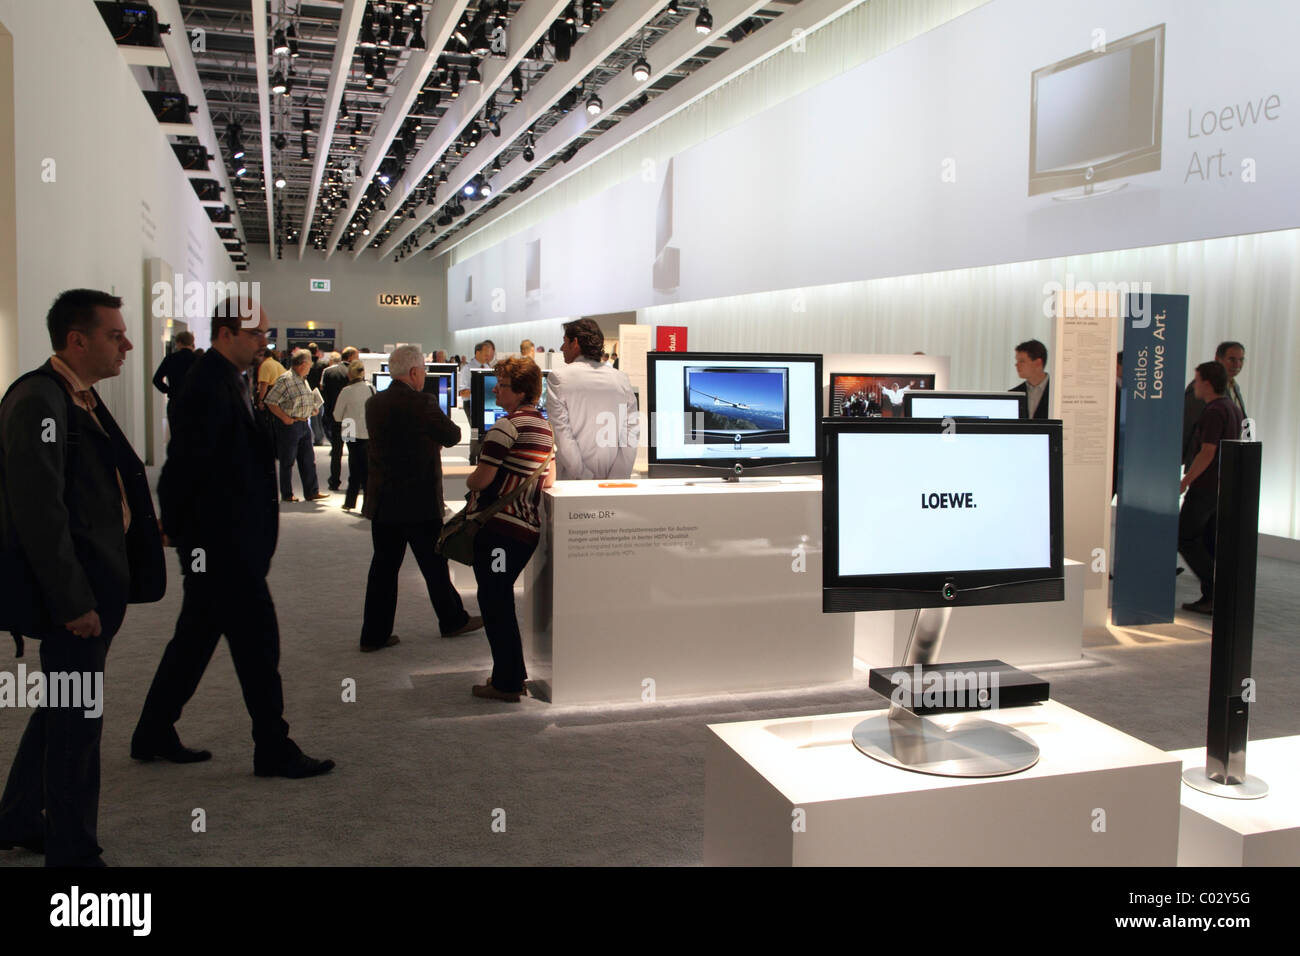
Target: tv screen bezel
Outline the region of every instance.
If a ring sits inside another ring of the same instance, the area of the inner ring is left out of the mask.
[[[951,390],[937,391],[909,392],[904,394],[904,409],[903,418],[910,419],[915,417],[912,412],[912,395],[927,399],[986,400],[1003,402],[1015,400],[1019,411],[1018,420],[1025,420],[1029,418],[1027,393],[1014,391],[1004,392],[984,392]],[[944,417],[949,417],[959,421],[1012,421],[1017,419],[989,419],[977,416],[939,416],[940,420]],[[937,416],[923,416],[931,419]]]
[[[1165,56],[1165,23],[1161,23],[1105,44],[1105,51],[1087,51],[1032,71],[1029,136],[1028,196],[1086,186],[1148,172],[1160,170],[1162,161],[1164,64]],[[1153,94],[1153,145],[1132,150],[1115,157],[1093,163],[1084,163],[1071,168],[1040,171],[1037,167],[1038,83],[1041,77],[1064,71],[1138,45],[1149,40],[1155,44],[1155,76]]]
[[[657,366],[659,361],[681,361],[691,364],[706,364],[735,361],[762,363],[768,365],[795,362],[813,363],[812,401],[814,436],[813,454],[809,456],[788,456],[762,457],[739,455],[686,458],[659,459],[655,429],[651,430],[647,461],[649,478],[661,478],[740,475],[751,471],[774,476],[815,475],[821,473],[822,423],[821,415],[823,354],[817,353],[652,352],[647,353],[646,403],[653,423],[657,418]]]
[[[824,422],[823,523],[823,608],[825,612],[897,610],[1053,601],[1064,600],[1063,454],[1062,423],[1058,420],[965,420],[958,433],[975,434],[1047,434],[1049,443],[1050,565],[1039,568],[914,572],[900,574],[846,575],[839,574],[839,439],[843,434],[868,432],[932,434],[940,441],[947,428],[942,419],[840,418]],[[952,587],[952,597],[945,597],[945,587]]]

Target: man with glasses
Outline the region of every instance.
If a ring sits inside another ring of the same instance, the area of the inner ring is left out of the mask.
[[[131,756],[144,762],[158,758],[181,764],[209,760],[210,752],[183,747],[174,726],[194,693],[220,637],[225,634],[253,726],[255,775],[298,778],[315,776],[332,770],[334,761],[309,758],[291,741],[283,714],[283,692],[278,668],[280,643],[275,609],[266,580],[278,536],[278,507],[271,437],[256,421],[244,374],[265,342],[269,319],[259,306],[233,299],[219,305],[212,321],[211,348],[195,363],[172,407],[173,432],[158,487],[164,533],[177,549],[184,581],[184,599],[176,626],[149,691],[132,740]]]

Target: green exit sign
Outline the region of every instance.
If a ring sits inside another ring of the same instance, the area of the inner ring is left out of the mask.
[[[317,292],[329,292],[331,279],[310,279],[310,280],[310,291]]]

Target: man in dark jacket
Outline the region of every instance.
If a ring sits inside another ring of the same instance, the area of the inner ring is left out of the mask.
[[[137,760],[163,759],[182,764],[210,759],[210,752],[183,747],[174,726],[195,691],[220,637],[225,634],[253,725],[255,774],[259,776],[310,777],[330,771],[335,763],[306,756],[291,739],[283,715],[283,693],[278,667],[280,645],[276,612],[266,580],[278,538],[278,501],[271,438],[254,418],[245,372],[264,343],[268,322],[265,311],[233,299],[219,305],[212,321],[212,347],[195,363],[170,411],[174,427],[158,489],[164,532],[177,549],[184,580],[184,599],[173,637],[166,647],[133,736],[130,753]]]
[[[310,389],[315,390],[320,388],[323,375],[329,364],[316,343],[308,343],[307,348],[312,360],[312,365],[306,376],[307,385]],[[311,416],[310,425],[314,445],[320,445],[325,443],[327,437],[323,415],[319,412]]]
[[[186,374],[197,358],[193,333],[186,331],[180,331],[173,338],[175,349],[162,359],[152,380],[154,387],[169,397],[178,392]]]
[[[1050,385],[1049,374],[1045,368],[1047,357],[1046,347],[1038,340],[1032,339],[1015,346],[1015,365],[1017,372],[1024,381],[1009,390],[1023,392],[1027,394],[1028,414],[1030,419],[1050,419]]]
[[[341,361],[324,369],[321,380],[321,389],[324,402],[321,412],[321,418],[331,444],[330,467],[328,482],[328,488],[332,491],[339,491],[341,487],[341,466],[344,441],[340,427],[333,417],[334,410],[339,394],[348,385],[348,365],[358,354],[356,349],[350,346],[345,348],[341,354]]]
[[[373,556],[368,576],[360,650],[373,651],[400,643],[392,632],[397,602],[398,574],[409,543],[422,573],[443,637],[456,636],[482,628],[482,617],[469,617],[451,581],[446,560],[434,550],[442,527],[443,509],[441,448],[454,446],[460,441],[460,430],[440,409],[436,395],[422,392],[426,372],[423,355],[417,346],[401,346],[390,355],[391,385],[368,400],[365,409],[369,468],[363,513],[371,522]]]
[[[161,544],[143,465],[93,388],[97,381],[119,375],[130,344],[118,297],[92,290],[70,290],[57,298],[46,317],[55,356],[12,386],[0,406],[0,519],[3,523],[3,623],[41,640],[40,661],[46,680],[46,698],[32,716],[17,751],[0,806],[0,847],[44,850],[49,866],[103,866],[97,833],[104,670],[109,644],[122,624],[128,602],[159,600],[167,584]]]

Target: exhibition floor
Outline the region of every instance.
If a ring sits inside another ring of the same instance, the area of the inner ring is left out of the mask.
[[[371,656],[356,650],[371,540],[366,520],[341,511],[341,493],[318,506],[294,503],[282,509],[280,544],[269,582],[279,610],[287,715],[293,735],[310,755],[336,759],[339,768],[324,778],[299,781],[254,778],[249,723],[224,641],[178,729],[186,745],[213,750],[214,760],[199,765],[137,764],[128,758],[130,732],[179,608],[180,588],[175,576],[162,603],[133,608],[109,655],[99,836],[109,865],[156,865],[700,864],[703,859],[706,724],[859,710],[883,703],[866,689],[866,677],[819,689],[601,707],[554,706],[530,699],[514,706],[472,698],[469,687],[484,678],[491,660],[483,634],[440,640],[413,558],[404,564],[397,623],[402,644]],[[1083,663],[1042,671],[1051,680],[1053,699],[1165,750],[1203,746],[1209,651],[1208,619],[1187,617],[1203,633],[1135,642],[1087,641]],[[1300,658],[1296,653],[1295,623],[1300,617],[1295,564],[1260,559],[1254,658],[1260,697],[1251,714],[1252,739],[1300,734]],[[0,765],[6,772],[29,711],[0,708]],[[16,851],[0,853],[0,866],[40,865],[41,857]],[[471,613],[475,609],[472,573],[462,567],[456,578]],[[0,646],[0,670],[16,668],[8,641]],[[1178,600],[1195,598],[1188,574],[1179,578]],[[341,702],[343,681],[356,680],[356,703]],[[191,831],[197,808],[205,810],[206,832]],[[323,487],[329,449],[317,449]],[[620,610],[607,607],[608,626],[619,627]],[[505,833],[493,829],[504,810]]]

